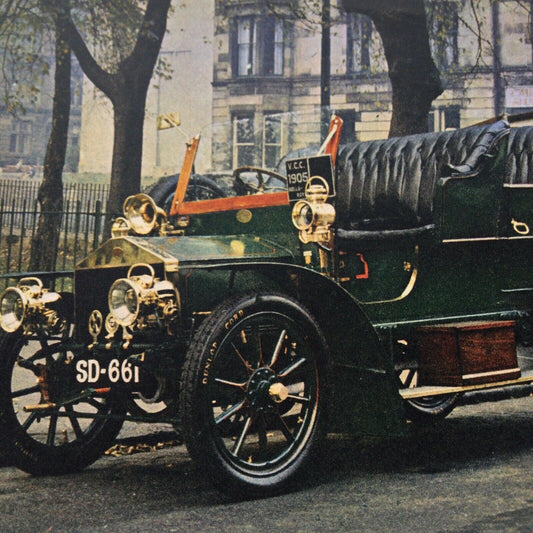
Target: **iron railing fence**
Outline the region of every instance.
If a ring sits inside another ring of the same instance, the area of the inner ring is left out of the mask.
[[[61,287],[69,283],[75,264],[102,242],[106,214],[104,210],[108,194],[108,186],[99,184],[65,184],[64,189],[64,206],[61,218],[59,240],[55,248],[55,262],[52,273],[48,273],[47,277],[53,283],[54,278],[61,278]],[[40,210],[37,198],[39,182],[26,180],[0,179],[0,287],[19,277],[19,273],[28,272],[32,250],[32,241],[36,231]],[[39,249],[32,252],[39,253]]]

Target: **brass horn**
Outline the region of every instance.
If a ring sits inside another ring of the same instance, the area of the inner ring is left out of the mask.
[[[159,227],[162,221],[166,220],[166,214],[164,210],[156,205],[155,201],[149,196],[143,192],[129,197],[125,200],[123,209],[125,217],[129,222],[131,227],[134,232],[140,235],[146,235]]]

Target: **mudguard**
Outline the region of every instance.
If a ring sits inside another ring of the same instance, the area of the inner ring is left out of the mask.
[[[148,262],[163,268],[167,278],[179,283],[179,276],[184,281],[184,298],[198,311],[207,312],[222,300],[237,292],[247,292],[261,290],[278,290],[294,297],[311,311],[320,324],[329,346],[328,381],[331,398],[329,402],[329,428],[331,432],[364,433],[375,435],[396,435],[405,433],[405,418],[392,363],[374,329],[361,307],[349,293],[329,278],[313,270],[291,263],[294,259],[287,249],[264,239],[242,236],[193,237],[126,237],[110,240],[78,265],[77,278],[83,282],[83,273],[103,264],[107,267],[102,272],[112,279],[110,267],[123,267],[139,262]],[[78,317],[85,324],[87,319],[83,310],[98,307],[98,302],[78,299]]]
[[[406,426],[403,404],[399,393],[392,362],[376,333],[361,307],[348,292],[328,278],[312,270],[295,265],[272,263],[243,264],[223,265],[217,268],[231,270],[235,273],[235,284],[243,291],[254,289],[253,282],[249,287],[238,283],[239,272],[246,272],[248,282],[255,277],[249,273],[255,273],[256,279],[268,277],[284,292],[296,298],[311,311],[320,324],[329,346],[328,374],[329,404],[329,431],[335,433],[351,433],[377,435],[405,435]]]

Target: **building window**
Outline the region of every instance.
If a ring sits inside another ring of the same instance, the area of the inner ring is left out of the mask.
[[[283,25],[281,21],[273,17],[260,18],[252,17],[243,17],[237,19],[234,26],[233,39],[234,46],[233,63],[233,71],[238,76],[256,76],[283,75]]]
[[[254,19],[250,17],[238,19],[237,26],[237,36],[236,40],[237,56],[237,60],[236,71],[238,76],[247,76],[256,74],[254,69],[255,67],[256,39]]]
[[[263,139],[263,155],[262,166],[269,168],[275,168],[281,157],[283,142],[283,123],[281,114],[269,114],[264,116]]]
[[[430,43],[433,57],[438,68],[443,70],[457,65],[459,53],[458,48],[458,32],[459,20],[457,3],[453,1],[439,1],[432,1],[428,6],[427,10],[428,26],[430,37]]]
[[[262,117],[262,124],[256,124],[252,113],[244,113],[234,114],[232,119],[233,129],[233,156],[232,161],[233,167],[248,166],[258,166],[272,169],[276,167],[282,155],[285,141],[285,133],[284,114],[269,112]]]
[[[366,16],[354,13],[349,13],[348,17],[347,32],[347,71],[350,73],[365,71],[369,70],[371,66],[372,44],[373,22]]]
[[[254,166],[254,119],[253,115],[233,115],[233,167],[248,166]]]
[[[9,148],[10,152],[20,154],[29,154],[31,151],[32,125],[31,121],[16,121],[12,123],[12,131],[10,135],[10,146]]]
[[[428,131],[442,131],[460,128],[460,110],[459,106],[447,106],[432,110],[429,114],[428,119]]]

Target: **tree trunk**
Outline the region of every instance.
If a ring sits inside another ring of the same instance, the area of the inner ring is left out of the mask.
[[[141,94],[130,88],[114,106],[114,144],[110,185],[110,189],[107,207],[107,213],[111,218],[122,214],[122,209],[125,198],[139,192],[141,183],[141,170],[143,141],[144,114],[146,91]]]
[[[43,181],[39,189],[38,196],[40,207],[40,212],[37,229],[32,241],[30,261],[30,270],[35,271],[43,270],[50,271],[55,269],[63,207],[63,189],[62,176],[67,146],[71,96],[70,82],[71,78],[71,50],[64,37],[64,27],[56,20],[54,94],[52,116],[52,126],[44,161],[43,172]]]
[[[111,217],[122,214],[122,206],[126,197],[139,192],[141,180],[142,147],[145,105],[149,84],[165,32],[171,0],[147,0],[145,12],[135,45],[130,55],[121,62],[117,71],[109,73],[100,66],[90,52],[71,18],[69,8],[64,4],[60,10],[60,15],[67,25],[69,42],[85,74],[112,102],[114,109],[114,138],[110,193],[107,208],[108,215],[105,230],[109,233]]]
[[[392,115],[389,136],[399,136],[428,131],[428,116],[433,100],[439,96],[443,90],[439,73],[431,56],[425,9],[423,0],[375,0],[371,2],[359,0],[342,0],[346,11],[358,12],[371,17],[381,37],[387,62],[392,91]]]

